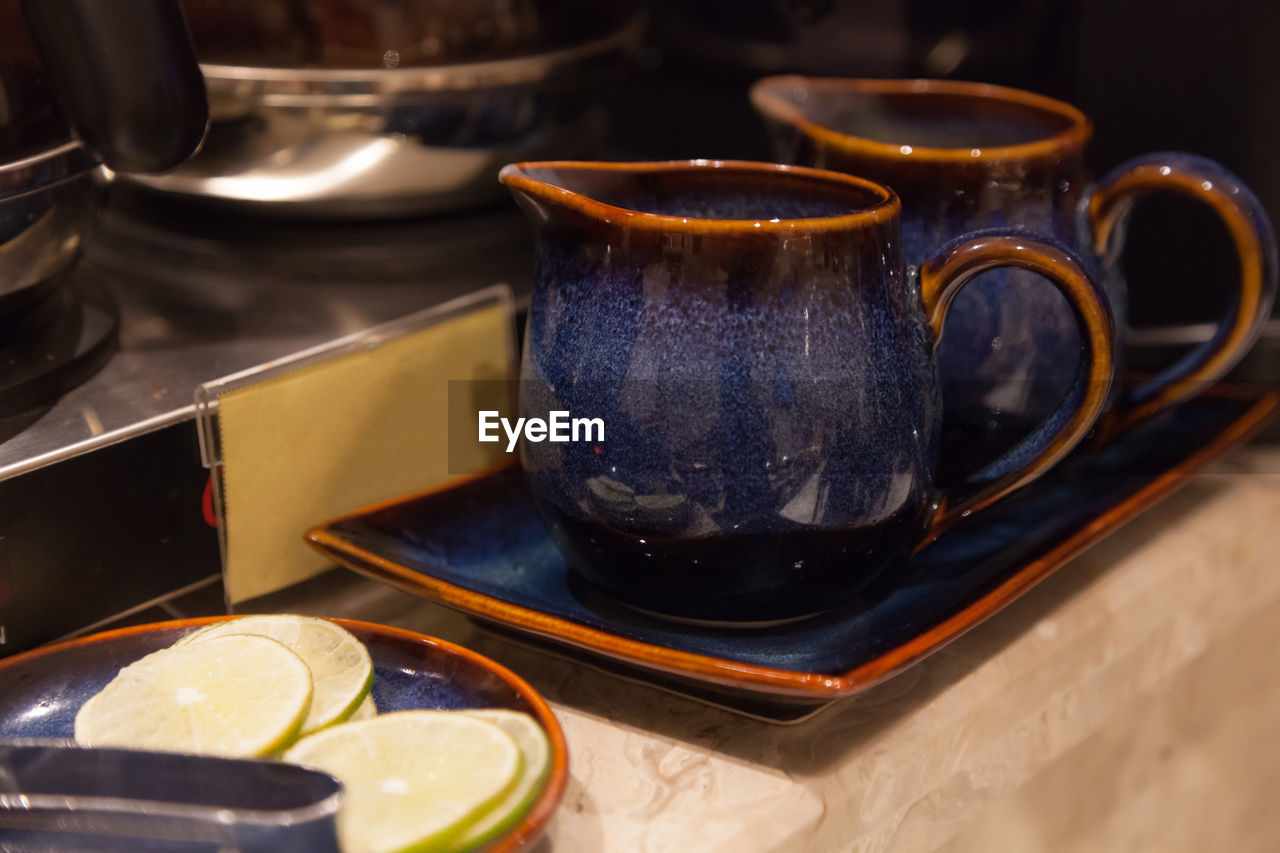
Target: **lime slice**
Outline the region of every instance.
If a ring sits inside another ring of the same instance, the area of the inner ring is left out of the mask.
[[[315,767],[337,776],[345,786],[346,797],[337,819],[339,840],[345,853],[390,853],[394,851],[447,851],[455,838],[504,799],[520,779],[523,763],[522,753],[511,737],[495,725],[459,713],[443,711],[404,711],[381,715],[369,721],[342,724],[302,739],[283,756],[286,760]]]
[[[378,711],[371,691],[348,720],[351,722],[356,722],[371,719],[377,716]]]
[[[186,636],[175,644],[180,646],[228,635],[257,635],[267,637],[284,645],[303,659],[311,671],[314,688],[311,710],[302,728],[303,736],[349,718],[369,693],[373,679],[373,668],[370,656],[364,645],[348,631],[325,619],[293,615],[258,615],[216,623]]]
[[[459,712],[468,716],[496,725],[513,739],[523,754],[524,764],[520,779],[503,801],[464,832],[453,844],[453,849],[460,851],[477,849],[516,825],[528,811],[541,793],[550,774],[550,742],[542,727],[528,714],[502,709],[479,709]]]
[[[122,669],[106,687],[82,706],[73,724],[75,739],[86,746],[112,746],[242,757],[265,755],[287,747],[296,739],[310,708],[312,693],[311,674],[303,660],[278,642],[258,636],[232,636],[155,652]]]

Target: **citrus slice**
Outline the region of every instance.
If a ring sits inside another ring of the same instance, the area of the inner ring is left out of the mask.
[[[169,648],[149,655],[122,669],[106,687],[82,706],[74,722],[75,739],[86,746],[112,746],[241,757],[262,756],[287,747],[296,739],[311,706],[312,688],[310,671],[301,658],[279,643],[261,636],[228,636],[204,643]]]
[[[301,729],[304,736],[349,718],[369,693],[373,679],[373,665],[367,649],[354,635],[332,622],[319,618],[293,615],[259,615],[218,622],[186,636],[175,645],[180,646],[229,635],[255,635],[267,637],[284,645],[304,660],[311,671],[314,688],[311,710]]]
[[[381,715],[371,720],[340,725],[300,740],[283,758],[320,769],[341,779],[347,794],[337,819],[339,840],[345,853],[391,853],[395,851],[450,851],[454,839],[506,797],[522,776],[523,756],[513,739],[497,726],[465,715],[446,711],[404,711]]]
[[[529,714],[503,709],[479,709],[459,712],[468,716],[496,725],[510,736],[520,749],[525,761],[520,778],[504,800],[462,833],[453,844],[453,849],[460,851],[477,849],[513,827],[527,813],[542,791],[550,774],[550,742],[542,727]]]
[[[372,692],[370,692],[349,718],[348,722],[356,722],[371,719],[378,715],[378,711],[373,696]]]

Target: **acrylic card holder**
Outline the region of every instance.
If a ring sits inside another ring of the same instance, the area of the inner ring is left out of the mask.
[[[451,454],[447,435],[465,413],[447,405],[451,381],[510,380],[515,368],[514,299],[507,285],[496,285],[431,309],[198,386],[195,399],[202,462],[209,468],[228,606],[279,590],[325,570],[332,564],[304,544],[301,534],[317,520],[439,485],[455,475],[494,465],[496,446],[474,444]]]

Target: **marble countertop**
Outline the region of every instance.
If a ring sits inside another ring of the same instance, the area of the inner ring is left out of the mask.
[[[291,609],[395,624],[461,643],[508,665],[547,697],[564,726],[571,754],[569,787],[537,853],[827,851],[954,853],[1116,851],[1280,851],[1280,732],[1280,444],[1255,444],[1228,455],[1167,499],[1062,568],[1010,607],[911,669],[856,697],[837,702],[800,724],[782,726],[746,718],[493,637],[451,611],[340,570],[285,594]]]

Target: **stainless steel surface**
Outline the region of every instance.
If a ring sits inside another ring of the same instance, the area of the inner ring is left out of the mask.
[[[90,278],[114,293],[121,311],[120,350],[98,374],[47,409],[0,423],[0,481],[193,417],[193,392],[197,385],[359,331],[504,280],[524,292],[532,266],[525,229],[515,208],[363,228],[285,227],[274,229],[253,222],[214,237],[217,221],[196,218],[179,238],[138,222],[112,205],[104,212],[101,224],[74,276]],[[153,218],[166,222],[163,210]]]
[[[1136,327],[1129,330],[1128,345],[1141,348],[1160,346],[1194,345],[1208,341],[1216,329],[1216,324],[1210,323],[1180,325]]]
[[[495,174],[502,165],[515,160],[585,155],[603,136],[603,119],[590,94],[600,75],[640,40],[640,19],[609,35],[561,50],[503,60],[428,67],[376,69],[296,69],[203,65],[214,121],[204,151],[177,170],[160,176],[133,176],[129,180],[153,190],[182,197],[243,205],[287,216],[392,216],[455,209],[502,195]]]
[[[1130,329],[1128,335],[1130,345],[1137,347],[1146,347],[1168,345],[1189,345],[1202,343],[1210,339],[1218,327],[1214,323],[1198,323],[1183,325],[1137,327]],[[1280,339],[1280,318],[1273,318],[1263,326],[1259,339]]]
[[[1129,361],[1138,369],[1157,369],[1171,363],[1185,350],[1209,340],[1216,331],[1216,324],[1195,324],[1140,327],[1131,329],[1128,335]],[[1257,341],[1228,375],[1227,380],[1239,383],[1258,383],[1271,387],[1280,388],[1280,318],[1273,318],[1264,325]]]

